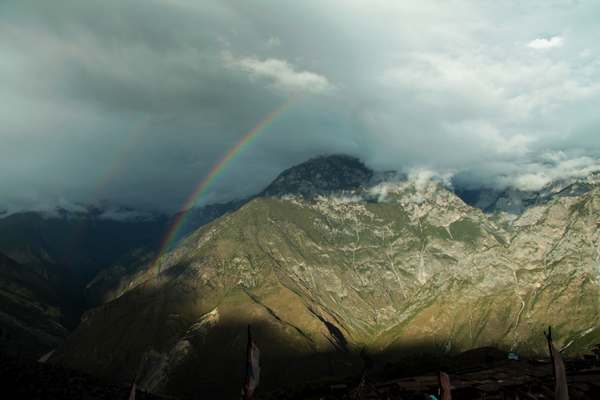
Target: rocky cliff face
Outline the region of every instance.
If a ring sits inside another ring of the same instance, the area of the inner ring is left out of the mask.
[[[263,385],[267,387],[330,374],[343,374],[361,367],[357,354],[363,349],[388,359],[413,351],[452,352],[489,344],[526,353],[545,353],[542,329],[549,324],[556,328],[558,343],[574,353],[600,341],[600,282],[598,252],[600,241],[600,189],[592,184],[587,192],[554,197],[528,208],[509,222],[464,203],[459,197],[435,181],[373,180],[371,171],[351,159],[343,159],[341,176],[313,164],[286,171],[260,196],[191,234],[157,263],[142,267],[119,298],[85,314],[82,323],[53,360],[93,372],[130,379],[140,367],[144,384],[148,389],[180,394],[203,392],[237,396],[242,374],[246,324],[251,324],[263,356]],[[339,178],[330,189],[320,180],[331,175]],[[336,165],[337,161],[324,161],[325,166]]]

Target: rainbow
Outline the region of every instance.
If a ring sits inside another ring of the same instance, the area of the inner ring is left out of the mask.
[[[293,101],[289,99],[273,111],[267,115],[253,128],[249,131],[232,147],[227,152],[221,160],[213,166],[209,173],[199,182],[193,191],[184,202],[180,212],[168,230],[161,243],[156,257],[152,265],[157,267],[157,277],[160,273],[160,265],[159,260],[164,253],[172,246],[182,228],[184,227],[191,210],[201,196],[202,197],[221,174],[229,163],[255,140],[264,129],[270,125],[276,117],[283,113]]]

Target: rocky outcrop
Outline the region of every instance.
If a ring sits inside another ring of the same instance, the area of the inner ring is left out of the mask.
[[[329,156],[320,156],[284,171],[262,192],[262,196],[298,195],[308,198],[335,192],[353,190],[361,187],[367,183],[373,175],[373,171],[368,168],[357,158],[346,155],[333,155]]]

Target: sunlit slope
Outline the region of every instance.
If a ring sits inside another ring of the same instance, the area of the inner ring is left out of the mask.
[[[597,221],[600,199],[598,188],[582,196],[560,197],[526,211],[512,225],[504,228],[439,185],[405,181],[386,188],[386,198],[375,201],[361,189],[341,195],[318,196],[309,200],[295,196],[256,198],[238,210],[194,232],[175,249],[137,276],[123,296],[86,314],[82,323],[55,360],[97,373],[131,378],[141,363],[145,364],[146,387],[183,394],[205,384],[205,388],[216,388],[225,381],[240,382],[247,323],[255,326],[256,340],[263,353],[265,386],[331,373],[340,373],[360,366],[352,355],[363,349],[389,355],[411,350],[454,351],[491,344],[523,352],[545,352],[541,331],[548,324],[554,325],[559,343],[576,352],[600,340],[598,264],[595,259],[599,233]],[[284,368],[292,358],[302,360]]]

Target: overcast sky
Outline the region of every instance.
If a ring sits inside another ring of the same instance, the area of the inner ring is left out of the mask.
[[[423,168],[459,174],[478,184],[537,188],[552,179],[585,173],[598,168],[600,107],[600,3],[594,0],[490,1],[370,1],[158,0],[49,1],[3,0],[0,4],[0,209],[29,208],[103,201],[153,209],[176,210],[196,185],[239,139],[276,108],[289,101],[289,106],[228,165],[201,202],[221,201],[259,191],[284,168],[321,153],[354,153],[375,169]]]

